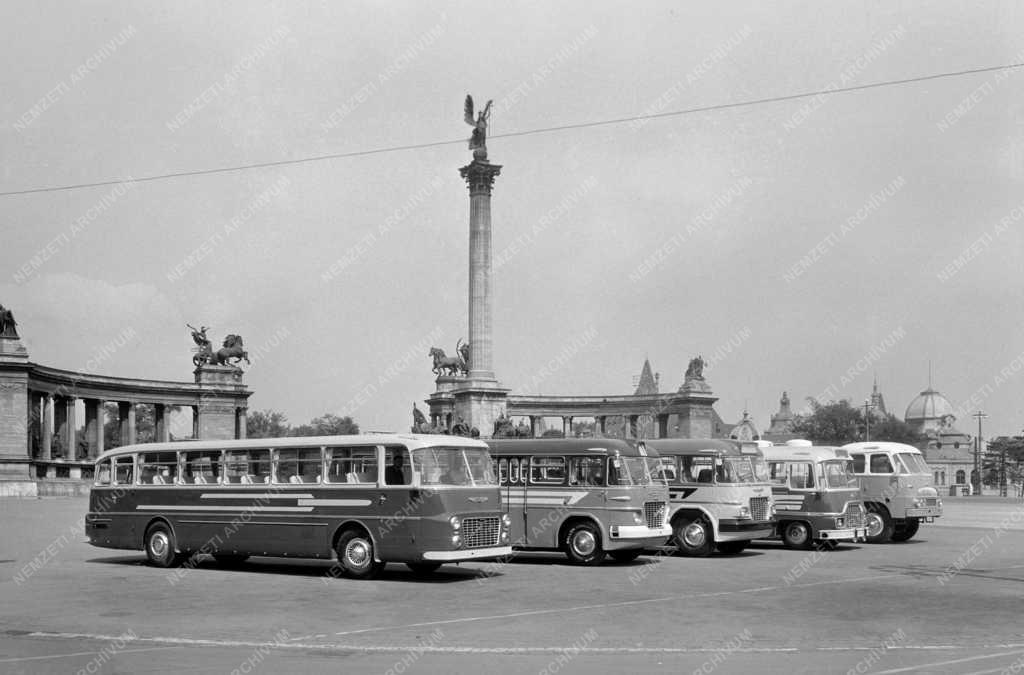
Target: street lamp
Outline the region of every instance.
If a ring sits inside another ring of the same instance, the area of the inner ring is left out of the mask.
[[[870,411],[874,406],[870,399],[866,399],[863,405],[865,421],[865,442],[870,441]]]
[[[976,438],[974,458],[975,494],[980,496],[981,492],[982,480],[980,470],[980,459],[982,431],[982,419],[987,418],[988,415],[979,410],[971,416],[978,420],[978,433]]]

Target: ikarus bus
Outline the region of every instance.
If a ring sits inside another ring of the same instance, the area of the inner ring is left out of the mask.
[[[267,556],[328,559],[337,556],[341,573],[357,578],[372,578],[389,562],[403,562],[415,572],[431,572],[444,563],[499,558],[510,554],[510,520],[501,507],[501,499],[486,445],[476,440],[440,435],[378,435],[156,443],[121,447],[99,456],[84,529],[92,546],[145,551],[151,564],[163,567],[177,566],[187,556],[207,553],[223,564],[239,564],[250,556]]]
[[[671,530],[667,523],[668,491],[664,482],[652,479],[651,461],[645,448],[632,441],[602,438],[584,439],[488,440],[505,507],[512,520],[512,547],[521,550],[552,550],[564,552],[571,561],[585,565],[599,564],[608,553],[617,561],[632,561],[646,549],[663,545]]]
[[[849,453],[844,449],[828,446],[814,446],[806,440],[792,440],[781,446],[764,446],[760,448],[768,467],[777,516],[777,532],[787,547],[803,549],[810,548],[817,542],[839,543],[845,541],[855,541],[866,537],[865,512],[857,479],[853,472]]]
[[[656,450],[660,457],[659,476],[668,483],[670,496],[670,524],[674,533],[669,543],[682,554],[692,556],[706,556],[717,548],[720,553],[736,554],[744,550],[753,539],[771,537],[775,532],[775,509],[770,485],[760,451],[755,443],[721,439],[657,439],[644,441],[647,448]]]
[[[867,510],[866,522],[868,540],[872,542],[907,541],[916,534],[922,521],[929,522],[942,515],[942,503],[933,484],[933,477],[920,450],[905,444],[890,442],[861,442],[842,446],[850,453],[861,490],[861,496]]]

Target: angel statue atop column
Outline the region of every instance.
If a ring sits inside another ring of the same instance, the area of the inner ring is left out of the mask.
[[[473,152],[474,159],[481,160],[487,160],[486,139],[493,101],[489,100],[483,110],[474,118],[474,103],[471,95],[467,95],[464,107],[464,119],[467,124],[474,127],[468,146]]]

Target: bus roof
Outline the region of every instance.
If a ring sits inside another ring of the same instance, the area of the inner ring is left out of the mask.
[[[837,459],[849,459],[849,453],[846,449],[834,446],[803,446],[776,445],[760,448],[766,461],[774,460],[778,461],[797,460],[821,461]]]
[[[841,447],[851,452],[878,451],[923,454],[921,450],[913,446],[904,443],[881,441],[871,441],[869,442],[859,442],[847,444]]]
[[[656,450],[662,455],[686,455],[709,454],[725,456],[759,455],[755,442],[743,442],[732,439],[690,439],[672,438],[670,439],[652,439],[644,441],[645,445]]]
[[[377,445],[400,442],[412,449],[434,446],[448,446],[486,448],[487,446],[479,439],[439,434],[359,434],[352,435],[264,438],[257,438],[234,440],[185,440],[162,443],[148,443],[123,446],[106,451],[96,458],[96,463],[110,457],[142,452],[164,452],[270,448],[279,449],[327,446],[334,445]]]
[[[613,455],[616,451],[623,456],[638,456],[640,453],[637,442],[630,440],[607,438],[542,438],[538,439],[489,439],[487,443],[493,456],[499,456],[526,453],[532,455],[565,455],[569,454],[582,455],[588,454],[603,455]],[[651,455],[657,456],[656,452]]]

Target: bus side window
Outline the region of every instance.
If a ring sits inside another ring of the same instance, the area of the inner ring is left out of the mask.
[[[139,464],[140,480],[141,484],[165,485],[177,483],[178,465],[177,452],[164,452],[162,453],[145,453],[139,455]]]
[[[376,484],[378,471],[377,446],[355,446],[353,447],[327,448],[326,453],[328,470],[327,475],[327,482],[337,484]]]
[[[790,468],[790,487],[796,489],[809,489],[814,487],[813,465],[811,463],[799,462],[793,462]]]
[[[109,460],[106,460],[96,466],[94,483],[97,485],[110,485],[111,481],[111,464]]]
[[[500,484],[506,484],[509,482],[508,463],[508,459],[504,458],[501,458],[497,460],[498,466],[497,472]]]
[[[385,483],[389,485],[406,485],[410,483],[413,469],[407,447],[400,446],[387,446],[385,450]],[[400,458],[401,468],[395,466],[396,458]]]
[[[184,470],[181,481],[185,484],[196,484],[201,485],[218,483],[222,474],[221,469],[221,453],[217,451],[194,451],[184,453]]]
[[[531,483],[536,484],[560,484],[564,482],[565,478],[565,459],[562,457],[533,457],[531,461]]]
[[[872,454],[870,457],[870,469],[872,474],[890,474],[895,472],[888,456],[884,454]]]
[[[114,477],[116,484],[123,485],[132,483],[134,475],[134,456],[128,456],[126,457],[117,457],[114,461]]]
[[[509,458],[509,477],[508,479],[510,484],[517,484],[519,481],[519,458]]]
[[[865,459],[863,454],[853,454],[851,455],[853,462],[853,469],[854,473],[860,474],[865,472]]]
[[[300,448],[296,449],[282,449],[274,452],[275,465],[274,469],[275,481],[280,484],[303,484],[319,482],[321,471],[321,453],[320,448]]]
[[[771,462],[769,465],[769,479],[771,483],[785,486],[787,483],[787,475],[785,462]]]
[[[569,484],[576,486],[580,485],[585,486],[599,486],[604,484],[604,457],[585,457],[570,457],[570,475]]]

